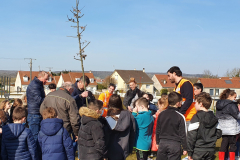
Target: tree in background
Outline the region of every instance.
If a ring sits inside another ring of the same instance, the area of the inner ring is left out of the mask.
[[[110,83],[116,84],[116,81],[113,77],[112,79],[110,75],[108,76],[104,79],[103,86],[107,88],[108,87]]]
[[[204,69],[202,78],[218,78],[218,75],[213,75],[211,71],[209,70],[205,70]]]
[[[228,69],[224,76],[229,77],[240,77],[240,68],[234,68],[231,70]]]
[[[163,89],[165,88],[161,89],[160,94],[160,95],[164,94],[168,94],[168,89]]]

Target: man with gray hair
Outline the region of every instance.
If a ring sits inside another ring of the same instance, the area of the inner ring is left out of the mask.
[[[45,108],[50,107],[52,107],[56,109],[57,110],[58,118],[63,120],[63,127],[67,130],[69,134],[74,134],[77,139],[79,128],[80,122],[80,118],[76,102],[74,98],[72,98],[71,94],[73,91],[73,86],[71,82],[65,82],[58,90],[50,93],[47,96],[44,100],[40,108],[40,112],[42,115],[42,112]]]

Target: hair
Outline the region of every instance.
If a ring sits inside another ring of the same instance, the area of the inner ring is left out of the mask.
[[[98,100],[94,99],[96,100],[91,100],[88,106],[89,109],[96,110],[100,110],[103,106],[103,102],[99,100]]]
[[[39,71],[38,75],[38,79],[39,77],[43,77],[47,74],[49,78],[49,74],[47,72],[43,71]]]
[[[5,110],[0,109],[0,117],[1,121],[0,126],[7,121],[7,117],[5,112],[3,111]]]
[[[168,74],[168,72],[173,73],[175,72],[178,77],[181,77],[182,76],[182,72],[179,67],[175,66],[171,67],[167,72]]]
[[[133,83],[137,84],[137,81],[136,83],[135,78],[131,77],[129,81],[129,84],[133,82]]]
[[[22,103],[23,101],[23,106],[26,107],[27,105],[27,97],[25,92],[21,97]],[[26,102],[25,100],[26,97]]]
[[[5,110],[5,108],[8,101],[9,103],[9,100],[5,100],[0,103],[0,108],[1,110]]]
[[[89,77],[85,75],[84,74],[85,83],[86,82],[88,86],[90,83]],[[83,82],[83,76],[81,76],[78,82],[81,81]]]
[[[169,105],[173,106],[177,104],[176,103],[180,102],[181,100],[182,102],[182,95],[176,92],[171,92],[168,96],[168,101]]]
[[[148,94],[149,101],[152,101],[153,99],[153,95],[152,94]]]
[[[48,88],[51,89],[56,89],[56,84],[52,83],[48,85]]]
[[[168,96],[163,96],[158,100],[158,104],[163,105],[163,109],[166,109],[168,106]]]
[[[199,103],[202,103],[203,107],[206,107],[204,108],[209,109],[212,103],[212,99],[209,93],[203,92],[198,95],[196,95],[195,100],[196,101]]]
[[[203,87],[202,83],[194,83],[193,86],[194,86],[198,89],[201,89],[201,93],[203,91]]]
[[[121,110],[117,108],[109,108],[107,114],[107,116],[110,116],[116,120],[120,119],[115,115],[119,115],[121,112]]]
[[[66,88],[64,89],[69,88],[73,88],[73,84],[70,82],[66,82],[62,84],[62,88]]]
[[[238,99],[237,102],[238,105],[240,105],[240,99]]]
[[[16,107],[13,111],[12,117],[14,121],[19,120],[20,120],[25,117],[27,117],[27,110],[25,108],[21,107]]]
[[[149,102],[146,98],[142,97],[136,100],[136,104],[138,104],[140,106],[145,106],[143,107],[148,108]]]
[[[51,107],[48,107],[44,109],[42,113],[42,115],[43,119],[52,118],[56,118],[57,116],[57,112],[55,108]]]
[[[113,89],[116,89],[116,85],[112,83],[110,83],[108,87],[108,88],[113,87],[115,88]]]
[[[116,94],[113,94],[109,99],[108,108],[116,108],[120,110],[121,112],[123,109],[122,101],[120,96]]]
[[[13,108],[22,106],[23,103],[21,99],[15,99],[13,105],[12,106]]]
[[[229,89],[225,89],[220,95],[220,100],[222,100],[226,99],[230,96],[232,96],[236,94],[237,93],[233,90],[231,90],[228,88]]]

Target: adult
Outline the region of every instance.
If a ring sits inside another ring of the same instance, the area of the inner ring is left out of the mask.
[[[76,137],[78,136],[79,127],[80,123],[79,124],[80,118],[76,102],[72,97],[71,94],[73,91],[73,86],[71,82],[65,82],[58,90],[50,93],[47,96],[44,100],[40,108],[40,112],[42,115],[43,110],[48,107],[52,107],[56,109],[57,110],[58,118],[63,120],[63,126],[68,132],[70,134],[73,132]]]
[[[109,99],[113,94],[114,91],[116,87],[116,85],[112,83],[110,83],[108,87],[108,90],[105,92],[100,94],[98,100],[99,100],[103,102],[103,106],[102,115],[104,117],[106,117],[107,113],[108,103],[109,103]]]
[[[188,127],[192,118],[195,113],[196,115],[195,103],[193,102],[194,98],[194,94],[193,85],[189,80],[183,78],[182,76],[182,72],[179,67],[175,66],[173,66],[167,71],[168,77],[168,78],[171,82],[176,84],[176,86],[174,89],[174,91],[182,95],[183,99],[183,103],[179,111],[181,113],[184,115],[186,120],[187,126]]]
[[[109,125],[104,125],[105,131],[105,141],[107,149],[107,150],[105,157],[109,159],[107,160],[125,160],[127,156],[131,153],[132,153],[133,147],[135,140],[135,132],[136,130],[135,125],[135,121],[133,115],[128,111],[123,109],[121,97],[116,94],[114,94],[110,97],[109,102],[109,107],[107,115],[110,116],[117,121],[116,125],[113,130]]]
[[[48,73],[44,71],[40,71],[37,78],[36,76],[31,82],[27,88],[26,95],[27,93],[28,112],[27,120],[29,127],[29,128],[31,131],[35,140],[37,140],[39,129],[40,131],[40,122],[42,121],[42,117],[39,112],[40,106],[42,103],[45,97],[44,86],[48,80],[49,79],[49,75]]]
[[[137,81],[136,83],[135,78],[130,78],[129,84],[130,90],[127,91],[124,98],[123,102],[124,106],[128,108],[131,112],[132,110],[134,107],[133,108],[134,101],[143,96],[143,94],[137,87]]]
[[[90,102],[90,100],[94,100],[95,98],[91,91],[84,90],[83,75],[79,80],[75,82],[74,86],[74,90],[71,95],[72,95],[72,96],[75,100],[77,104],[78,109],[83,106],[86,106],[86,103],[87,101]],[[84,76],[85,80],[85,86],[87,87],[89,85],[90,81],[88,77],[86,76]]]

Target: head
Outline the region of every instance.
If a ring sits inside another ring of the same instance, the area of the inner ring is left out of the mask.
[[[136,83],[135,78],[130,78],[129,85],[130,89],[133,90],[137,87],[137,81]]]
[[[109,108],[107,114],[107,116],[110,116],[116,120],[120,119],[119,118],[119,117],[115,115],[119,115],[121,112],[121,110],[117,108]]]
[[[77,85],[80,90],[83,90],[84,89],[83,76],[80,78],[81,79],[77,81]],[[88,76],[84,76],[85,86],[87,87],[90,83],[89,77]]]
[[[90,104],[89,102],[88,108],[95,111],[99,114],[103,113],[102,112],[103,102],[99,100],[95,100],[97,99],[90,101]]]
[[[236,100],[237,95],[235,91],[234,90],[230,90],[229,88],[227,89],[226,89],[220,94],[220,98],[221,100],[228,99],[234,101]]]
[[[48,73],[44,71],[40,71],[38,75],[38,79],[43,82],[43,84],[44,86],[47,82],[49,78],[49,74]]]
[[[141,96],[149,100],[149,97],[147,93],[143,93],[143,96]]]
[[[56,84],[52,83],[48,85],[48,87],[50,90],[50,92],[56,91]]]
[[[150,99],[147,99],[151,102],[153,99],[153,95],[152,94],[148,94],[148,98]]]
[[[110,83],[108,87],[108,91],[110,94],[114,94],[113,93],[116,87],[116,85],[112,83]]]
[[[0,126],[4,125],[2,124],[5,123],[7,121],[7,117],[5,113],[1,108],[0,111]]]
[[[27,110],[25,108],[21,107],[16,107],[13,111],[12,117],[15,124],[16,123],[25,123],[26,121],[27,114]]]
[[[57,118],[57,112],[55,108],[51,107],[47,107],[47,108],[43,110],[42,115],[43,119],[52,118]]]
[[[196,95],[195,100],[195,107],[197,111],[202,110],[208,110],[210,107],[212,102],[212,98],[211,98],[210,94],[209,94],[205,92],[201,92],[200,94]]]
[[[178,77],[182,77],[182,72],[179,67],[175,66],[171,67],[167,72],[168,76],[168,80],[169,79],[171,83],[177,83],[177,79]]]
[[[195,96],[199,94],[203,91],[203,87],[202,83],[194,83],[193,88],[194,86],[194,94]]]
[[[62,88],[63,88],[69,91],[69,92],[71,95],[74,90],[73,85],[71,82],[65,82],[64,84],[63,82]]]
[[[15,99],[12,106],[13,108],[22,106],[23,104],[22,100],[20,99]]]
[[[176,107],[176,108],[181,107],[182,102],[182,98],[181,94],[180,94],[176,92],[171,92],[168,96],[168,100],[169,106]]]
[[[138,111],[141,111],[148,110],[148,108],[149,102],[146,98],[143,97],[139,98],[138,101],[137,99],[135,104],[138,109]]]
[[[5,111],[5,112],[9,110],[11,107],[10,102],[7,100],[5,100],[1,102],[0,105],[0,109]]]
[[[21,98],[22,102],[23,102],[23,106],[27,106],[27,98],[26,93],[24,93]]]
[[[120,110],[121,112],[123,110],[122,101],[120,96],[116,94],[113,94],[109,99],[109,101],[108,106],[109,104],[108,108],[116,108]]]
[[[161,111],[165,110],[168,106],[168,96],[161,96],[161,97],[158,101],[158,107],[160,111]]]

